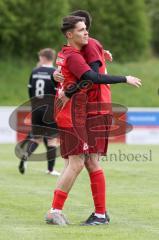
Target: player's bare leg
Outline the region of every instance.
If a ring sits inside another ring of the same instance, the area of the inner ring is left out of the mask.
[[[88,172],[89,173],[100,170],[102,169],[99,163],[99,161],[100,155],[98,154],[90,154],[86,161],[85,162],[85,166]]]
[[[84,163],[85,157],[80,155],[71,155],[73,156],[69,156],[69,159],[67,163],[66,161],[66,167],[57,184],[57,187],[55,191],[54,192],[54,196],[52,204],[52,207],[47,214],[45,219],[48,224],[63,225],[65,225],[69,223],[65,216],[62,214],[62,210],[65,202],[67,198],[68,194],[72,187],[77,177],[83,168],[84,167]]]
[[[64,161],[64,165],[63,170],[62,170],[57,182],[56,187],[57,188],[58,183],[62,177],[69,163],[69,159],[63,159]]]
[[[83,168],[84,167],[84,163],[85,159],[83,154],[82,158],[81,155],[71,155],[73,156],[69,156],[68,166],[66,162],[66,166],[67,166],[57,184],[57,188],[68,193],[70,190],[77,177]]]

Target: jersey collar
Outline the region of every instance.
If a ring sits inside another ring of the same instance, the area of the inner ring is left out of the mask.
[[[49,68],[54,66],[52,65],[47,65],[44,64],[40,66],[42,67],[46,67]]]

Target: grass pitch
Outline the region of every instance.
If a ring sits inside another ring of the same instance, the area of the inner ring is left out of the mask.
[[[104,158],[101,164],[105,171],[107,179],[107,205],[111,218],[111,222],[109,226],[99,226],[85,227],[79,226],[79,223],[87,218],[89,214],[93,211],[93,207],[89,184],[89,179],[85,170],[81,174],[78,178],[72,190],[66,203],[64,212],[73,224],[66,227],[61,227],[44,224],[44,215],[49,208],[51,203],[52,195],[57,179],[56,177],[45,175],[46,162],[30,162],[28,167],[27,172],[24,176],[20,175],[17,169],[18,161],[14,154],[14,145],[0,145],[0,233],[0,239],[5,240],[51,240],[74,239],[78,240],[97,239],[106,240],[104,239],[117,240],[159,240],[159,189],[158,191],[159,175],[158,146],[137,146],[113,144],[109,148],[108,159]],[[59,157],[57,160],[56,169],[61,170],[63,166],[63,162]],[[127,160],[123,160],[118,152],[126,153]],[[136,154],[141,154],[140,160],[135,160]],[[111,157],[111,153],[116,154],[117,158]],[[141,156],[147,154],[147,160]]]
[[[159,59],[151,58],[153,59],[146,59],[145,61],[139,62],[120,64],[114,62],[108,65],[108,73],[111,75],[132,75],[141,78],[142,82],[142,88],[137,89],[131,86],[124,84],[111,84],[112,94],[112,101],[126,106],[133,107],[158,107],[158,100],[159,98],[158,93],[158,89],[159,63]],[[8,60],[0,60],[1,85],[0,104],[1,106],[20,105],[28,100],[28,92],[27,87],[31,71],[35,64],[34,60],[29,61],[21,60],[23,59],[18,60],[13,58]]]

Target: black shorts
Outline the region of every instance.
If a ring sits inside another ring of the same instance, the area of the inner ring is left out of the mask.
[[[46,107],[45,109],[40,108],[39,111],[37,108],[36,111],[32,111],[32,133],[34,137],[57,137],[58,135],[58,128],[56,122],[54,122],[53,117],[53,113],[50,111],[45,111]]]

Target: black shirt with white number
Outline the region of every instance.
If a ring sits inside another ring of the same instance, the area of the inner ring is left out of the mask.
[[[53,79],[53,74],[55,70],[56,69],[52,66],[40,66],[42,67],[34,68],[32,72],[30,77],[28,86],[29,94],[32,110],[32,130],[35,135],[39,135],[43,136],[47,134],[52,136],[56,132],[57,126],[54,119],[54,103],[56,92],[56,88],[58,83]]]
[[[43,66],[36,68],[32,71],[29,81],[28,87],[29,93],[29,97],[31,98],[35,98],[41,100],[45,97],[43,96],[50,94],[55,96],[56,92],[57,83],[55,82],[53,78],[53,74],[55,70],[55,68],[50,66],[49,67]]]

